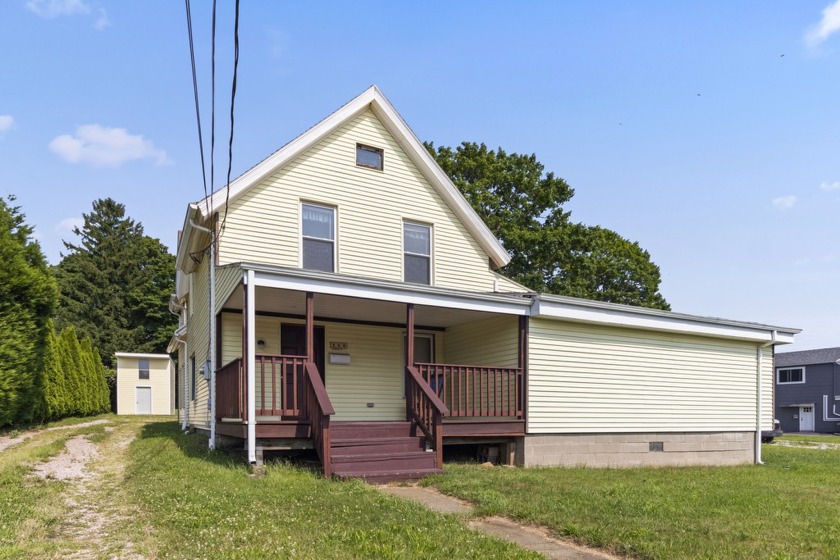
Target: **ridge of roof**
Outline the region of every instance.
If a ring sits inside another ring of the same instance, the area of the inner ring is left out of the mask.
[[[211,195],[195,203],[204,221],[223,206],[226,200],[234,201],[271,174],[290,162],[333,132],[369,108],[394,138],[409,158],[437,192],[498,268],[505,266],[511,260],[508,253],[430,154],[390,102],[375,84],[370,87],[319,122],[240,175],[230,183],[229,192],[224,188],[218,190]]]

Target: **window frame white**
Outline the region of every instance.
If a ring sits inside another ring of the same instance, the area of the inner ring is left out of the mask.
[[[338,273],[338,209],[336,205],[306,200],[301,200],[299,206],[299,234],[300,244],[299,265],[300,269],[334,273]],[[305,205],[331,211],[332,213],[332,239],[327,239],[308,236],[304,235],[304,219],[303,214]],[[304,267],[304,247],[306,239],[322,242],[328,241],[332,243],[332,270],[328,271],[323,271],[319,269],[312,269]]]
[[[806,383],[806,368],[803,366],[798,366],[794,367],[782,367],[776,368],[776,385],[785,385],[802,384]],[[793,371],[795,370],[801,370],[801,381],[780,381],[780,375],[782,371]]]
[[[402,268],[402,278],[403,282],[421,285],[425,285],[434,286],[434,229],[433,224],[407,219],[402,219],[402,234],[401,238],[402,260],[401,264]],[[406,229],[407,225],[419,227],[427,228],[429,233],[429,251],[428,255],[410,252],[407,250],[405,241]],[[422,257],[428,259],[429,267],[429,276],[428,283],[424,283],[407,280],[406,275],[406,256],[410,255],[414,257]]]
[[[151,366],[150,359],[142,358],[138,360],[138,380],[150,380],[150,372]],[[144,362],[146,367],[143,367]],[[145,373],[145,378],[144,375],[144,371]]]

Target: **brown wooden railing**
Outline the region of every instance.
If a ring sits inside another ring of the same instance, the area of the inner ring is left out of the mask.
[[[244,418],[245,409],[244,398],[245,393],[242,389],[244,381],[243,377],[242,358],[237,358],[216,371],[216,418]]]
[[[302,381],[306,356],[268,355],[257,355],[255,377],[255,403],[257,416],[278,416],[286,418],[301,416],[303,393]],[[246,382],[242,358],[237,358],[217,370],[216,411],[217,418],[232,418],[247,419]]]
[[[449,409],[451,417],[477,418],[482,417],[503,417],[524,419],[523,373],[521,368],[501,368],[482,366],[424,363],[417,363],[416,367],[421,377],[440,398]]]
[[[328,396],[316,365],[312,362],[307,362],[304,367],[305,373],[303,377],[304,415],[309,421],[312,440],[322,463],[325,477],[331,477],[333,473],[331,458],[330,416],[334,415],[335,411]]]
[[[426,436],[436,453],[437,468],[442,468],[443,460],[443,429],[442,418],[450,413],[447,407],[434,392],[415,367],[409,366],[406,369],[406,398],[409,417],[413,420]]]
[[[302,390],[301,384],[306,356],[274,355],[257,355],[255,376],[256,390],[256,415],[263,416],[297,417],[301,415]]]

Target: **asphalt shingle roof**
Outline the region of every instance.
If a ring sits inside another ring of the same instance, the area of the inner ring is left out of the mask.
[[[840,357],[840,347],[827,348],[792,352],[780,353],[775,353],[775,366],[780,367],[830,363],[837,361]]]

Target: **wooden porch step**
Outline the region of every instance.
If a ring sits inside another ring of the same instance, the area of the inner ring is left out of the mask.
[[[425,451],[426,446],[425,437],[421,436],[413,437],[364,438],[333,439],[331,443],[332,451],[333,456],[344,454],[375,453],[405,452],[414,451]]]
[[[397,437],[409,437],[414,435],[411,422],[368,422],[346,421],[339,421],[330,423],[331,436],[333,440],[350,439],[361,439]]]
[[[337,455],[332,456],[333,467],[336,474],[361,473],[390,470],[394,471],[436,468],[436,456],[435,452],[417,451],[411,452],[371,453]]]

